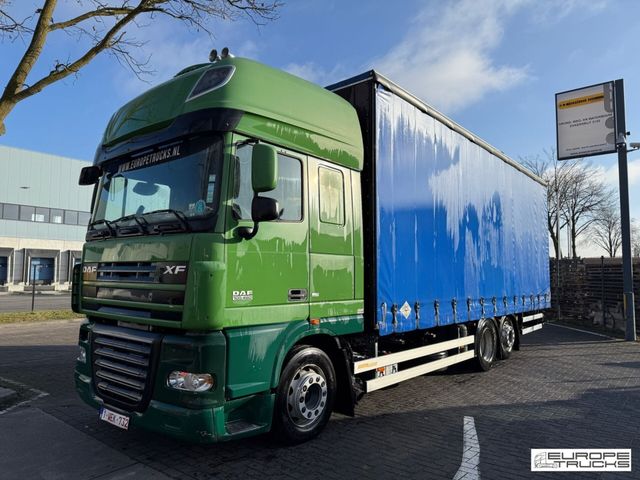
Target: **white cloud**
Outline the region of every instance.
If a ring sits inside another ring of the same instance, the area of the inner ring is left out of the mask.
[[[461,0],[454,3],[442,3],[439,9],[430,4],[418,13],[401,41],[387,50],[383,55],[363,63],[359,70],[374,69],[395,81],[429,103],[447,112],[466,107],[482,98],[488,92],[507,89],[528,79],[527,65],[496,65],[490,54],[500,44],[503,34],[503,25],[509,15],[530,0],[479,1],[475,0]],[[340,79],[337,74],[345,73],[345,69],[339,66],[328,70],[313,62],[301,64],[289,64],[284,68],[289,72],[319,84],[324,85]]]
[[[601,11],[606,4],[606,0],[569,0],[560,3],[554,0],[460,0],[451,2],[430,3],[417,13],[401,41],[389,47],[381,56],[371,59],[355,70],[376,69],[427,102],[448,113],[464,108],[478,101],[491,92],[507,90],[533,78],[526,62],[515,64],[501,64],[495,60],[495,52],[502,44],[505,27],[509,19],[517,13],[525,12],[529,21],[538,25],[557,22],[576,12],[590,15]],[[286,65],[285,70],[319,84],[325,85],[354,72],[339,65],[330,70],[310,61],[305,63]]]
[[[325,86],[340,80],[349,74],[342,65],[338,64],[332,70],[326,70],[314,62],[309,61],[303,64],[291,63],[281,68],[292,74],[319,85]]]
[[[640,157],[628,161],[628,177],[629,187],[640,186]],[[604,178],[609,184],[617,188],[619,184],[618,165],[616,163],[604,170]]]
[[[544,24],[551,24],[556,23],[577,12],[587,15],[591,15],[602,12],[609,4],[609,0],[565,0],[561,1],[555,0],[538,0],[532,6],[532,18],[535,23]]]
[[[498,65],[491,55],[502,41],[505,23],[510,16],[528,3],[524,0],[506,1],[490,1],[462,0],[454,3],[445,3],[442,9],[425,8],[416,18],[402,41],[379,59],[372,62],[375,68],[399,83],[429,103],[449,113],[454,110],[463,108],[478,101],[488,92],[504,90],[523,82],[529,75],[527,65]]]

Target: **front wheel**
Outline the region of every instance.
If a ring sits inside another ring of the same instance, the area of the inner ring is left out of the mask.
[[[497,355],[498,343],[497,333],[493,321],[486,319],[480,321],[475,337],[476,362],[480,370],[484,371],[488,371],[491,367]]]
[[[292,444],[304,442],[318,435],[326,425],[331,415],[336,388],[335,372],[331,361],[325,352],[317,348],[308,346],[300,346],[291,351],[282,373],[276,393],[276,399],[273,423],[273,431],[277,438],[285,443]]]

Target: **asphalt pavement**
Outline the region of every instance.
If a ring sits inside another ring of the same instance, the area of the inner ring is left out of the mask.
[[[292,448],[277,447],[268,435],[224,444],[191,445],[139,430],[123,431],[99,420],[97,412],[83,404],[76,396],[73,385],[73,370],[79,321],[0,326],[0,387],[19,390],[25,403],[3,412],[0,398],[0,470],[2,478],[85,479],[163,478],[184,479],[225,478],[270,478],[341,479],[358,478],[455,479],[640,479],[640,345],[551,325],[524,338],[522,350],[485,373],[479,373],[467,364],[441,374],[427,375],[366,396],[357,407],[355,419],[335,414],[320,438]],[[554,472],[533,474],[530,470],[531,448],[631,448],[633,453],[633,472],[575,474]]]
[[[48,292],[44,293],[36,293],[34,301],[34,310],[63,310],[71,308],[71,298],[69,293],[59,293]],[[4,293],[0,295],[0,312],[11,312],[30,311],[32,298],[31,295],[26,293],[10,294]]]

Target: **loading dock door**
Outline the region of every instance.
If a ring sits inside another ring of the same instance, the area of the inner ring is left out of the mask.
[[[48,285],[52,283],[54,278],[54,258],[33,257],[31,260],[30,272],[30,278],[35,279],[36,284]]]
[[[8,257],[4,256],[0,256],[0,285],[4,285],[7,281],[8,265]]]

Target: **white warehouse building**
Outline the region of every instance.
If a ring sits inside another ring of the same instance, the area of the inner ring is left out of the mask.
[[[17,291],[29,289],[33,280],[38,289],[69,290],[72,266],[80,260],[82,247],[90,215],[89,211],[93,191],[91,187],[78,186],[78,179],[81,168],[92,164],[90,162],[30,151],[0,145],[0,291]]]

